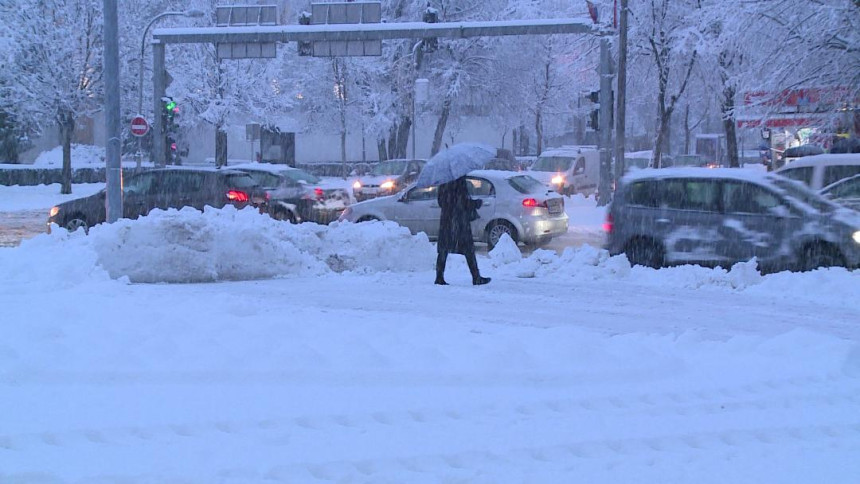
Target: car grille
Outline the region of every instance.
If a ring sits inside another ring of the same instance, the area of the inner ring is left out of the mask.
[[[563,200],[557,198],[547,199],[548,212],[551,214],[559,214],[563,212]]]

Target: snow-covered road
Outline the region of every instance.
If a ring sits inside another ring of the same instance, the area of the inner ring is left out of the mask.
[[[317,482],[504,483],[543,482],[854,483],[860,478],[860,272],[835,269],[759,276],[750,262],[728,271],[686,267],[657,270],[630,267],[626,260],[587,246],[562,252],[536,251],[525,258],[509,240],[478,260],[483,273],[494,278],[488,286],[472,287],[463,257],[452,256],[445,287],[432,285],[433,245],[393,224],[287,225],[251,211],[169,211],[93,229],[88,236],[58,232],[24,241],[19,248],[0,248],[0,308],[0,483],[310,483]],[[205,281],[214,283],[136,283],[132,281]]]

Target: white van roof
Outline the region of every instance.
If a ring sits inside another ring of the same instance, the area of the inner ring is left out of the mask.
[[[574,156],[586,151],[596,151],[597,147],[594,145],[566,145],[561,147],[545,149],[539,156]]]
[[[788,163],[776,171],[781,171],[790,168],[804,167],[820,165],[860,165],[860,153],[841,153],[837,154],[831,153],[822,154],[802,157]]]

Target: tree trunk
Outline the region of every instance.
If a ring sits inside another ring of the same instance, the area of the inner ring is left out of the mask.
[[[222,125],[216,125],[216,139],[215,145],[216,151],[215,156],[216,166],[218,169],[227,165],[227,155],[228,151],[227,138],[227,132],[224,130]]]
[[[387,159],[392,159],[397,158],[396,153],[398,128],[398,123],[394,123],[390,130],[388,142]]]
[[[541,109],[538,109],[536,113],[535,119],[536,137],[536,148],[538,156],[543,150],[543,141],[542,118],[542,114]]]
[[[71,144],[75,126],[74,116],[70,113],[64,113],[60,115],[59,123],[62,146],[63,158],[61,177],[61,194],[72,194]]]
[[[431,150],[431,157],[440,151],[444,132],[446,128],[452,102],[450,97],[446,97],[443,103],[442,109],[436,127],[434,134],[433,142]]]
[[[685,108],[684,125],[684,154],[690,154],[691,129],[689,121],[690,111],[690,107],[688,103]]]
[[[738,148],[734,109],[734,103],[735,89],[730,86],[726,86],[724,90],[724,100],[722,106],[722,117],[726,136],[727,150],[727,154],[730,168],[740,168],[738,152]]]
[[[403,159],[407,158],[407,148],[409,139],[409,135],[412,122],[410,118],[404,116],[398,126],[396,140],[396,149],[393,157]]]
[[[387,149],[386,142],[384,138],[381,137],[377,139],[378,157],[379,161],[384,161],[388,159]]]

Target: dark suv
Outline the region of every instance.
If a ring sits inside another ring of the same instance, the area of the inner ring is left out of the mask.
[[[641,170],[623,178],[607,213],[608,249],[611,255],[625,253],[632,264],[654,267],[686,263],[724,267],[756,258],[762,271],[809,270],[824,266],[857,267],[860,263],[860,215],[828,201],[802,184],[777,175],[738,169],[681,168],[658,170]]]
[[[153,209],[181,208],[188,206],[201,210],[206,206],[221,208],[228,204],[241,208],[252,205],[266,211],[266,194],[247,173],[225,169],[220,170],[209,168],[171,167],[151,170],[128,177],[123,184],[123,218],[136,218],[147,214]],[[105,201],[105,190],[93,195],[65,202],[52,208],[48,220],[48,228],[53,223],[70,230],[81,228],[88,230],[91,226],[104,222],[106,218]]]

